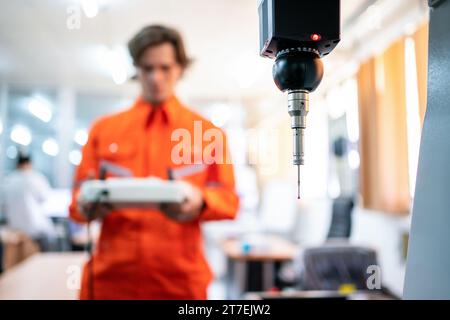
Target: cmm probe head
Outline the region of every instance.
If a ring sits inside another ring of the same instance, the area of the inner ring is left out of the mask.
[[[340,0],[320,0],[302,1],[280,0],[260,0],[259,5],[260,29],[260,55],[266,57],[275,58],[273,69],[273,78],[278,88],[288,94],[288,112],[291,118],[291,126],[293,134],[293,164],[297,166],[298,199],[300,196],[300,165],[304,165],[304,140],[306,125],[306,119],[309,109],[309,93],[314,91],[321,82],[323,75],[323,66],[321,58],[331,52],[340,40]]]

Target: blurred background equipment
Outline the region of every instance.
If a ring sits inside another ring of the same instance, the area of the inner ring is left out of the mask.
[[[336,291],[345,290],[345,286],[349,290],[355,291],[360,290],[368,290],[367,281],[370,275],[367,271],[370,266],[378,266],[376,252],[371,249],[345,245],[328,244],[320,247],[306,249],[303,253],[303,269],[301,274],[300,283],[302,289],[307,290],[323,290]]]
[[[334,200],[332,206],[332,213],[330,226],[328,234],[327,239],[349,239],[351,234],[352,218],[352,213],[354,206],[354,199],[347,197],[341,197]]]

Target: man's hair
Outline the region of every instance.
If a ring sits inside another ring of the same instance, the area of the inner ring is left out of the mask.
[[[183,69],[187,68],[191,62],[191,59],[187,56],[182,38],[179,32],[175,29],[160,25],[152,25],[142,28],[128,43],[128,48],[133,61],[134,65],[137,66],[142,55],[147,48],[166,43],[172,44],[175,50],[175,56],[177,61]]]
[[[17,167],[19,167],[23,165],[31,163],[31,156],[27,154],[20,152],[19,153],[17,159]]]

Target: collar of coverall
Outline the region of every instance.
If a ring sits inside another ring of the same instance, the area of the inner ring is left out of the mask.
[[[134,104],[134,108],[139,112],[139,118],[143,119],[144,125],[147,126],[157,119],[159,119],[168,124],[173,123],[177,116],[179,106],[179,102],[177,98],[173,95],[167,99],[159,105],[155,105],[143,99],[142,95],[138,97]]]

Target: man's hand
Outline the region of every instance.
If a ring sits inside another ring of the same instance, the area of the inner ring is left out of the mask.
[[[200,190],[196,186],[191,186],[191,190],[184,201],[180,203],[161,204],[160,208],[162,212],[166,214],[170,218],[180,222],[186,222],[191,221],[197,217],[201,212],[204,206],[203,196]]]
[[[110,211],[114,209],[113,205],[106,203],[96,203],[98,204],[91,203],[87,203],[81,200],[81,196],[82,195],[78,194],[77,201],[77,206],[79,210],[84,216],[88,221],[92,221],[96,219],[103,219]],[[96,179],[96,174],[94,170],[90,170],[87,175],[86,180],[91,180]]]
[[[78,207],[81,212],[86,218],[89,222],[90,221],[97,219],[103,219],[113,208],[113,206],[109,204],[103,203],[96,204],[96,205],[92,203],[86,203],[80,200],[78,202]]]

